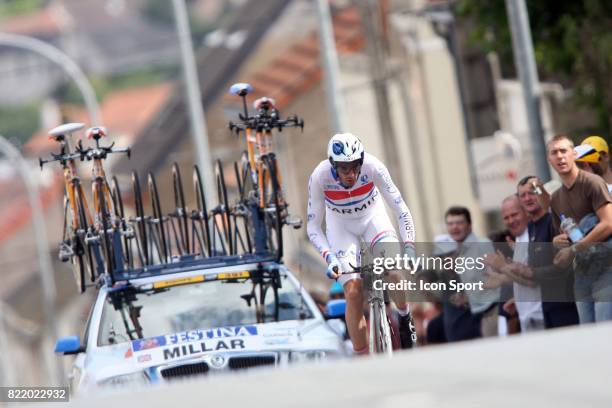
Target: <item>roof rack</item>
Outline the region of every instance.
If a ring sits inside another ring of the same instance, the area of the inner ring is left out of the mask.
[[[115,281],[128,281],[132,280],[186,272],[233,266],[252,264],[270,264],[279,265],[271,255],[241,254],[243,255],[237,255],[219,256],[204,258],[185,257],[175,262],[171,263],[151,265],[136,269],[126,270],[115,272]]]

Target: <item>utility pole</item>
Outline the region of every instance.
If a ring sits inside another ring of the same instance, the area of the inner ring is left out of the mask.
[[[204,190],[208,193],[205,194],[206,208],[211,208],[209,201],[215,185],[212,170],[212,162],[205,118],[200,91],[200,86],[197,74],[196,65],[185,2],[185,0],[172,0],[176,21],[176,26],[180,44],[183,70],[184,76],[184,85],[187,96],[192,132],[192,138],[196,151],[196,156],[197,162],[204,179]]]
[[[467,87],[464,80],[464,76],[463,64],[461,60],[461,53],[456,38],[455,17],[450,5],[447,5],[445,9],[427,12],[426,14],[431,22],[435,32],[440,36],[444,38],[449,49],[455,70],[455,77],[457,82],[463,119],[468,164],[470,173],[471,186],[475,197],[479,197],[479,190],[475,164],[471,146],[471,139],[475,138],[474,131],[474,126],[469,112],[469,108],[467,99],[468,93]]]
[[[537,175],[543,180],[549,180],[551,176],[546,158],[546,150],[540,114],[540,89],[531,33],[525,0],[506,0],[506,5],[512,38],[515,66],[519,74],[527,115],[529,129]]]
[[[319,16],[320,57],[323,64],[328,109],[331,114],[333,132],[344,132],[347,130],[345,120],[344,102],[339,83],[339,63],[335,43],[330,8],[328,0],[317,0],[317,8]]]
[[[393,125],[389,97],[388,82],[390,71],[388,65],[388,56],[383,42],[381,29],[380,25],[381,17],[379,13],[378,1],[364,0],[358,0],[357,2],[361,13],[364,32],[366,39],[366,51],[368,58],[368,64],[377,106],[378,119],[381,134],[384,139],[383,144],[386,162],[391,169],[401,169],[397,152],[397,139]],[[401,171],[396,171],[394,177],[399,185],[403,186],[403,179]]]

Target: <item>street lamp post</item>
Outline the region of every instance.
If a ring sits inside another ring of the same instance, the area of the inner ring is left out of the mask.
[[[33,221],[33,226],[35,230],[35,241],[38,254],[39,266],[38,270],[41,281],[43,296],[43,303],[45,319],[45,333],[49,334],[54,340],[57,336],[57,328],[55,322],[56,315],[55,311],[56,289],[53,274],[52,264],[46,241],[46,231],[43,213],[36,183],[29,166],[17,148],[0,135],[0,151],[4,153],[11,162],[15,163],[18,170],[24,180],[31,208]],[[53,355],[50,361],[55,361],[55,366],[50,371],[51,383],[58,384],[59,380],[63,378],[63,370],[61,365],[57,358]]]
[[[512,39],[515,62],[522,88],[527,117],[529,132],[533,150],[533,156],[536,166],[537,175],[543,180],[549,180],[551,176],[548,164],[546,160],[546,149],[542,124],[540,114],[540,86],[535,58],[527,8],[524,0],[506,0],[506,6]]]
[[[0,45],[28,50],[39,54],[49,59],[61,67],[74,81],[82,95],[89,114],[92,126],[100,125],[101,116],[99,107],[94,90],[84,73],[74,61],[67,55],[57,48],[38,39],[26,36],[6,33],[0,33]]]

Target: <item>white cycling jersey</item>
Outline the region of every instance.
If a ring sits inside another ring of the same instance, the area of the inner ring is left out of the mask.
[[[390,233],[395,234],[389,222],[385,222],[388,218],[381,199],[381,195],[393,210],[398,224],[402,241],[406,244],[413,244],[415,240],[415,232],[411,214],[399,191],[393,182],[385,165],[375,157],[366,153],[358,180],[352,188],[342,186],[329,160],[322,161],[314,170],[309,181],[309,195],[307,225],[307,232],[310,240],[324,258],[331,252],[345,251],[348,244],[354,241],[354,236],[361,236],[372,245],[389,237]],[[324,217],[327,217],[327,234],[323,234],[322,225]],[[335,242],[329,242],[333,236]]]

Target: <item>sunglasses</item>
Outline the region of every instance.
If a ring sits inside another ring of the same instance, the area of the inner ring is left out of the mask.
[[[361,167],[360,163],[355,165],[337,165],[336,170],[339,174],[344,175],[348,175],[352,173],[355,174],[359,174]]]

